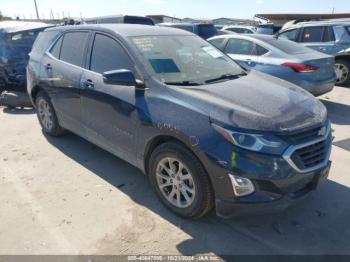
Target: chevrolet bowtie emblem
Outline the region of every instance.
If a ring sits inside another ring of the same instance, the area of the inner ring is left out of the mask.
[[[327,128],[325,127],[323,127],[319,130],[318,135],[321,136],[325,136],[327,132]]]

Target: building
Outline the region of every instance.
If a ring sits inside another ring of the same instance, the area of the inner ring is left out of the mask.
[[[187,23],[212,23],[212,20],[211,19],[201,18],[186,18],[182,19],[182,22]]]
[[[300,20],[304,21],[317,20],[337,19],[346,18],[350,18],[350,13],[337,13],[335,14],[257,14],[256,13],[255,18],[263,20],[267,22],[272,23],[276,26],[282,27],[286,22],[294,20]]]
[[[181,23],[182,21],[182,19],[174,17],[163,15],[148,15],[145,17],[151,18],[154,22],[155,24],[162,23]]]
[[[220,25],[236,25],[240,24],[249,25],[253,25],[254,23],[254,21],[245,19],[226,18],[223,17],[221,18],[214,19],[211,21],[215,24]]]

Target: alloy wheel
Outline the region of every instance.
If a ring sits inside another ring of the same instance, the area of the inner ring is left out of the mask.
[[[158,164],[156,170],[156,178],[158,187],[162,194],[166,199],[171,204],[178,208],[185,208],[190,206],[194,202],[196,191],[194,180],[189,170],[182,161],[179,160],[179,159],[167,157],[162,159]]]
[[[339,63],[336,63],[335,66],[335,70],[337,78],[336,84],[343,84],[348,79],[349,73],[349,68],[343,64]]]
[[[38,105],[38,113],[40,120],[42,124],[45,128],[47,130],[51,130],[53,126],[53,116],[50,105],[49,106],[48,102],[43,99],[40,99]]]

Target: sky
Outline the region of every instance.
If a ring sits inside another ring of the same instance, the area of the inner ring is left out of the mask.
[[[182,18],[186,17],[201,18],[216,18],[221,17],[242,18],[251,19],[256,13],[330,13],[334,10],[337,13],[350,13],[350,0],[37,0],[40,18],[50,18],[51,9],[55,18],[66,16],[77,17],[89,17],[121,14],[138,15],[163,14]],[[13,17],[19,16],[21,18],[35,18],[34,0],[0,0],[0,11],[5,15]]]

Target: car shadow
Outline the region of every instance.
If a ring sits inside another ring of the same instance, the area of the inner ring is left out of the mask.
[[[322,99],[321,101],[326,107],[330,118],[332,123],[340,125],[350,125],[350,106],[348,105],[332,101]]]
[[[35,114],[36,112],[34,108],[14,108],[4,107],[3,110],[3,112],[7,114],[20,115],[26,115]]]
[[[283,212],[267,215],[257,215],[246,217],[239,217],[227,220],[217,217],[214,211],[200,220],[186,220],[175,215],[164,207],[153,192],[146,176],[133,166],[73,134],[68,134],[64,137],[58,138],[47,137],[47,141],[66,155],[129,196],[132,200],[148,209],[174,225],[190,237],[186,240],[176,245],[177,250],[184,255],[213,253],[225,259],[225,255],[260,254],[270,255],[283,254],[350,254],[350,228],[348,222],[350,218],[350,207],[348,203],[350,192],[349,188],[333,181],[329,180],[307,198]]]

